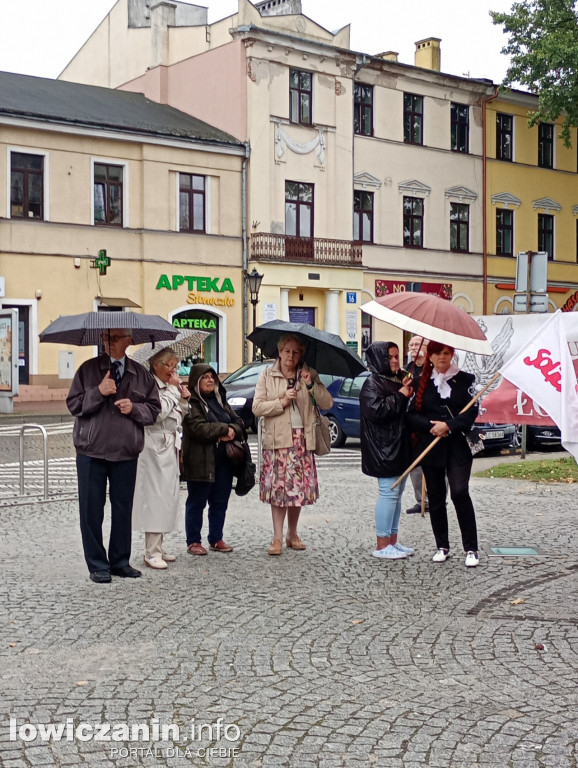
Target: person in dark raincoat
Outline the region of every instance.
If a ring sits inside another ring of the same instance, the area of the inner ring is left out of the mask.
[[[375,511],[377,546],[372,556],[384,559],[403,559],[413,554],[414,550],[401,544],[398,540],[398,531],[401,508],[401,503],[405,480],[392,490],[392,486],[409,464],[409,445],[405,427],[405,417],[409,399],[412,394],[411,375],[400,367],[399,347],[392,342],[373,342],[366,351],[366,359],[370,375],[363,385],[360,397],[362,472],[378,479],[379,493]]]

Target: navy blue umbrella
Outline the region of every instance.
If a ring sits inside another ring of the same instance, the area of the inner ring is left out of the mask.
[[[246,338],[260,349],[266,357],[278,357],[277,343],[284,334],[290,333],[298,335],[301,339],[305,347],[303,361],[320,373],[331,374],[336,376],[353,377],[364,371],[366,367],[356,352],[347,346],[340,337],[335,334],[318,329],[311,325],[302,323],[295,323],[279,320],[273,320],[257,327]]]

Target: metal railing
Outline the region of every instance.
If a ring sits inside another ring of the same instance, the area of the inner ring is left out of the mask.
[[[24,496],[24,434],[26,430],[38,430],[42,433],[43,439],[43,461],[44,471],[43,475],[44,481],[44,500],[49,500],[48,471],[48,439],[47,432],[44,426],[36,424],[23,424],[19,431],[19,461],[20,483],[20,495]]]
[[[355,265],[362,266],[362,244],[358,242],[325,238],[308,238],[268,233],[255,233],[250,236],[252,260],[268,261],[297,262],[317,264]]]

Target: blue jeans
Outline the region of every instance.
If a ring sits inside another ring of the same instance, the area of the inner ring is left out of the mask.
[[[232,466],[229,461],[215,464],[215,482],[187,481],[188,496],[185,507],[185,522],[187,546],[193,543],[201,542],[201,535],[204,509],[208,501],[208,523],[209,527],[208,536],[209,544],[215,544],[223,538],[223,530],[227,508],[232,488],[233,478]]]
[[[385,538],[398,533],[401,508],[402,496],[407,477],[394,489],[391,487],[398,477],[382,477],[378,478],[379,492],[375,510],[375,515],[376,535],[381,538]]]

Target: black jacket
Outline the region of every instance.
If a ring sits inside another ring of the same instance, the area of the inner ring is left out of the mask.
[[[389,348],[396,345],[389,342],[375,342],[366,350],[366,359],[370,374],[362,388],[360,398],[360,428],[362,463],[362,472],[373,477],[397,477],[409,466],[409,447],[404,425],[408,398],[398,392],[402,385],[402,378],[407,372],[400,370],[395,376],[392,372],[389,363]]]
[[[474,385],[475,379],[473,375],[460,371],[448,381],[452,392],[448,399],[441,398],[432,380],[429,381],[424,392],[421,412],[417,413],[415,397],[411,401],[408,413],[408,425],[410,430],[416,434],[417,440],[415,444],[414,458],[420,453],[435,439],[430,433],[432,420],[447,422],[451,432],[447,437],[442,438],[421,462],[423,466],[445,467],[452,461],[456,464],[466,464],[472,461],[471,451],[465,438],[472,426],[478,414],[478,404],[476,403],[463,414],[459,413],[475,394]]]
[[[201,363],[191,367],[188,384],[190,391],[189,410],[183,420],[183,467],[182,476],[186,481],[215,482],[215,455],[220,437],[226,436],[230,426],[235,431],[236,439],[245,439],[245,433],[242,420],[227,403],[226,392],[217,375],[210,365]],[[230,423],[215,421],[211,416],[206,402],[199,390],[200,377],[211,371],[219,383],[215,389],[215,393],[222,407],[230,417]]]

